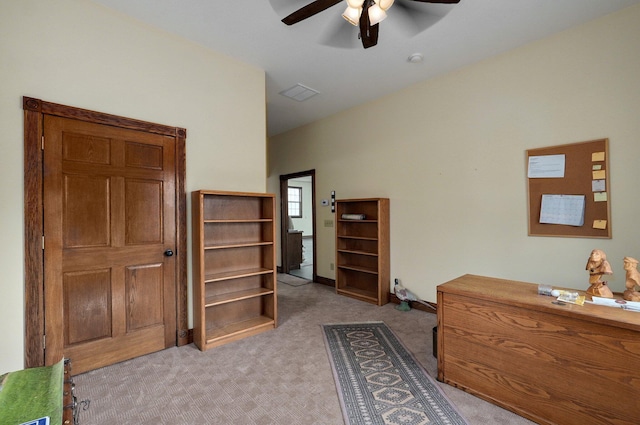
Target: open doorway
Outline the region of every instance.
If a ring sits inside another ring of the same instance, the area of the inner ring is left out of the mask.
[[[315,186],[315,169],[301,172],[280,176],[281,216],[281,272],[310,280],[315,281],[317,276],[316,265],[316,237]]]

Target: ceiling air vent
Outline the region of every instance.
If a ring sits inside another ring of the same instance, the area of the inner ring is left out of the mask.
[[[320,93],[315,90],[298,83],[294,86],[288,89],[284,90],[279,93],[284,96],[301,102],[306,100]]]

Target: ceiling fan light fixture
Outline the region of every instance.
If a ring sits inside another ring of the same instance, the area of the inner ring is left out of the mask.
[[[394,1],[395,0],[376,0],[376,2],[381,9],[385,11],[387,10],[393,5]]]
[[[386,12],[377,4],[372,5],[374,6],[369,7],[368,11],[370,23],[371,25],[375,25],[383,21],[387,16]]]
[[[362,12],[362,8],[356,8],[349,6],[348,6],[344,13],[342,15],[343,18],[352,25],[357,26],[359,25],[359,20]]]
[[[379,25],[387,16],[386,12],[395,2],[395,0],[345,0],[347,7],[341,16],[351,24],[359,28],[358,38],[362,41],[363,48],[367,49],[378,44]],[[342,2],[340,0],[314,0],[282,19],[282,22],[287,25],[292,25],[311,17],[332,7]],[[404,0],[425,3],[437,3],[456,4],[462,0]],[[269,0],[273,3],[274,0]]]

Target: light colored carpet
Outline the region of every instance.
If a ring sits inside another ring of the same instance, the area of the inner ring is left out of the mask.
[[[365,321],[384,321],[432,376],[436,375],[436,361],[432,354],[432,329],[436,323],[436,315],[414,309],[408,312],[397,311],[392,303],[381,307],[335,294],[334,288],[318,284],[311,284],[298,287],[282,284],[278,288],[279,325],[276,329],[202,352],[193,345],[173,348],[76,376],[76,393],[79,400],[90,399],[89,409],[80,413],[80,425],[129,424],[201,425],[208,424],[266,425],[270,424],[333,425],[343,424],[342,414],[331,369],[324,344],[321,325],[325,323],[339,323]],[[532,425],[532,422],[445,384],[438,383],[471,425]]]

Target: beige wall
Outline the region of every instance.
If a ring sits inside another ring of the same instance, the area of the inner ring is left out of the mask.
[[[624,290],[623,256],[640,257],[639,195],[640,167],[640,5],[628,9],[483,62],[273,138],[269,144],[269,191],[276,191],[278,175],[316,168],[317,203],[335,190],[338,198],[367,197],[389,197],[391,201],[391,274],[424,299],[436,301],[436,285],[468,273],[585,289],[589,282],[585,267],[591,249],[605,249],[616,276],[611,285],[616,292]],[[610,178],[613,239],[527,237],[526,149],[598,139],[610,138]],[[334,229],[324,227],[324,221],[333,218],[329,208],[317,205],[318,275],[334,279],[335,275],[330,266],[334,259]]]
[[[0,372],[23,368],[24,335],[23,228],[23,136],[22,95],[30,96],[53,102],[180,127],[187,128],[187,190],[218,189],[264,192],[266,187],[265,72],[159,31],[85,0],[3,0],[0,5],[0,125],[2,132],[0,163],[0,200],[0,232],[3,242],[0,248],[0,267],[2,271],[0,307]]]

